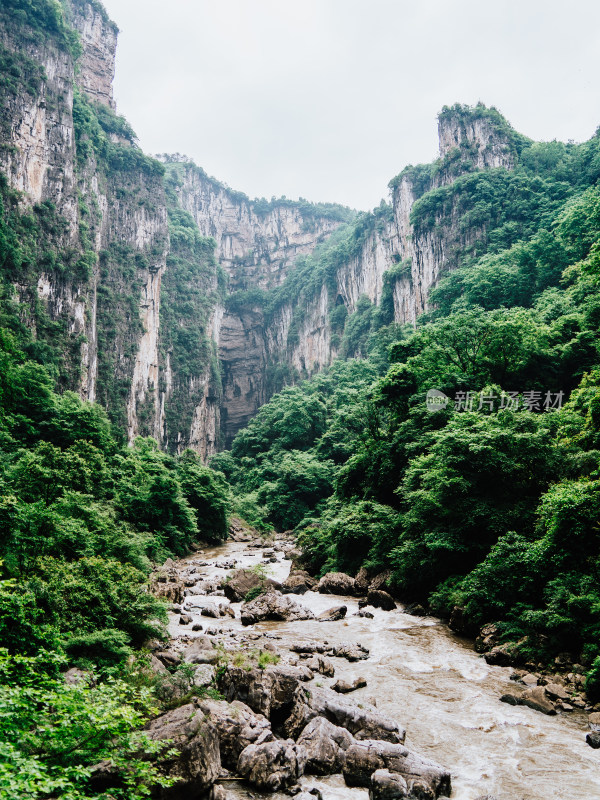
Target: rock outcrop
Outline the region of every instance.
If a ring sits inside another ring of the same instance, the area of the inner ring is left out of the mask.
[[[241,620],[243,625],[250,625],[264,620],[287,621],[297,621],[314,619],[314,613],[298,603],[288,595],[283,595],[277,591],[270,591],[243,605],[241,611]]]
[[[405,732],[396,721],[369,707],[359,707],[352,702],[329,689],[315,687],[307,688],[299,685],[295,692],[294,705],[285,727],[287,733],[293,738],[297,738],[309,722],[318,717],[323,717],[336,726],[346,728],[356,739],[377,739],[394,743],[403,743],[405,736]]]
[[[252,569],[239,569],[227,576],[222,585],[225,596],[232,602],[239,602],[244,600],[248,593],[254,590],[271,589],[279,589],[279,584],[272,580],[264,577]]]
[[[323,717],[316,717],[306,725],[298,740],[298,744],[304,747],[307,755],[306,771],[312,773],[320,775],[327,775],[341,772],[345,763],[345,753],[354,742],[354,737],[345,729],[334,725]]]
[[[307,757],[305,749],[291,741],[277,741],[250,745],[243,750],[239,758],[236,771],[255,787],[261,790],[274,791],[296,784],[299,778],[303,775]]]
[[[224,767],[230,770],[236,770],[241,752],[251,744],[258,745],[275,740],[269,721],[262,715],[253,713],[251,709],[239,700],[228,703],[224,701],[202,700],[199,705],[200,709],[211,721],[218,733],[221,762]]]
[[[372,777],[377,771],[385,770],[393,775],[399,775],[406,783],[408,790],[408,796],[437,798],[441,795],[451,795],[451,777],[448,771],[436,763],[409,750],[402,745],[379,741],[364,741],[355,743],[345,752],[344,777],[348,785],[368,787],[372,785]],[[379,772],[374,782],[377,794],[382,797],[384,783],[395,780]],[[400,786],[404,786],[400,781],[396,781]]]
[[[170,800],[182,800],[198,794],[212,785],[220,773],[220,759],[219,740],[216,729],[205,714],[192,704],[187,704],[179,707],[153,720],[149,725],[146,732],[150,738],[156,741],[169,740],[170,749],[176,750],[176,754],[163,761],[161,766],[168,776],[178,779],[172,788],[163,790],[159,795]]]

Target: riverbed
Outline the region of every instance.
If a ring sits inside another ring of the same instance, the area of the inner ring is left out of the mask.
[[[316,614],[343,603],[348,609],[345,621],[264,622],[243,629],[239,617],[240,604],[231,604],[237,618],[225,617],[215,620],[200,616],[200,607],[185,607],[197,623],[220,630],[225,637],[260,634],[284,652],[297,639],[334,643],[358,642],[370,649],[369,659],[352,664],[341,658],[332,658],[337,673],[334,679],[318,676],[314,679],[326,687],[339,678],[351,680],[359,675],[365,678],[368,686],[349,695],[357,703],[375,701],[379,710],[397,719],[407,730],[406,745],[446,766],[452,773],[453,800],[473,800],[489,793],[499,800],[597,800],[600,796],[600,751],[593,751],[585,742],[588,721],[584,713],[572,712],[550,717],[528,708],[500,703],[499,697],[516,686],[510,679],[512,669],[490,666],[473,650],[472,643],[453,634],[443,623],[432,617],[414,617],[399,609],[392,611],[375,610],[373,619],[352,616],[358,609],[357,598],[307,593],[294,598]],[[231,542],[219,547],[206,549],[184,561],[204,560],[210,563],[197,569],[203,577],[225,577],[230,571],[215,566],[215,562],[236,559],[238,568],[262,563],[262,550],[252,549],[245,542]],[[319,787],[325,800],[364,800],[368,795],[367,790],[347,788],[340,776],[323,779],[306,776],[305,785]],[[279,581],[286,579],[291,563],[279,552],[277,563],[265,565],[270,577]],[[192,635],[191,626],[179,626],[179,615],[172,614],[169,630],[173,636]],[[235,784],[230,789],[237,798],[261,797]],[[284,795],[267,795],[275,800]]]

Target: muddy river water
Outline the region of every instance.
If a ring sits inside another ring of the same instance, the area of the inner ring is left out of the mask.
[[[488,666],[467,641],[461,639],[435,618],[410,616],[399,609],[391,612],[375,611],[374,619],[353,616],[358,607],[356,598],[307,593],[294,599],[317,613],[342,603],[348,607],[346,620],[334,622],[267,622],[243,629],[244,634],[263,633],[283,650],[298,638],[330,643],[359,642],[370,649],[369,659],[355,663],[332,657],[336,670],[335,680],[316,676],[325,687],[338,678],[350,679],[363,675],[368,685],[349,696],[357,703],[376,697],[377,709],[397,719],[407,730],[406,745],[441,763],[452,772],[452,800],[473,800],[487,794],[501,800],[598,800],[600,796],[600,751],[593,751],[585,742],[586,714],[566,713],[550,717],[525,707],[513,707],[499,701],[501,695],[516,686],[509,678],[511,669]],[[204,576],[226,576],[228,572],[213,565],[215,561],[236,559],[238,568],[262,562],[261,551],[250,549],[246,543],[234,542],[199,553],[189,560],[203,559],[212,563],[197,570]],[[307,775],[304,785],[320,787],[325,800],[363,800],[369,795],[365,789],[348,789],[340,776],[319,780]],[[214,623],[226,635],[242,631],[238,604],[233,604],[237,617],[212,620],[199,616],[199,608],[186,609],[205,626]],[[278,553],[279,562],[269,565],[269,575],[280,582],[289,572],[290,562]],[[234,785],[230,790],[239,798],[261,796]],[[183,634],[176,615],[170,625],[172,636]]]

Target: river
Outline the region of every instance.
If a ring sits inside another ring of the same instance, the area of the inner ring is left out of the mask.
[[[238,604],[232,604],[237,617],[212,620],[200,616],[198,607],[187,610],[205,626],[223,629],[223,633],[260,633],[272,639],[282,651],[296,639],[336,642],[359,642],[371,650],[368,660],[355,663],[332,657],[336,670],[335,680],[316,676],[325,687],[338,678],[351,679],[361,674],[368,685],[349,696],[357,703],[374,696],[379,710],[397,719],[407,730],[406,745],[441,763],[452,772],[453,800],[473,800],[489,793],[499,800],[597,800],[600,796],[600,751],[594,751],[585,743],[586,715],[576,712],[549,717],[528,708],[501,703],[498,697],[516,686],[510,679],[511,669],[489,666],[473,649],[471,643],[460,638],[434,617],[415,617],[401,611],[376,611],[373,619],[352,616],[358,607],[356,598],[307,593],[294,599],[317,613],[342,603],[348,606],[347,619],[335,622],[266,622],[242,629]],[[187,561],[202,559],[212,563],[198,569],[204,577],[226,576],[229,571],[216,567],[214,561],[236,559],[238,568],[262,562],[261,550],[250,550],[247,543],[231,542],[190,557]],[[325,800],[364,800],[368,795],[367,790],[347,788],[340,776],[320,780],[307,775],[304,784],[321,788]],[[280,582],[288,575],[290,562],[278,553],[279,563],[269,565],[269,575]],[[171,615],[170,632],[174,637],[192,633],[178,624],[178,615]],[[232,792],[239,798],[260,797],[259,793],[234,786]],[[285,795],[267,795],[275,800]]]

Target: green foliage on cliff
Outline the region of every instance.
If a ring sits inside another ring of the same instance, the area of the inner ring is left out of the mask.
[[[215,240],[201,236],[192,216],[180,207],[176,196],[181,177],[178,170],[167,167],[165,185],[167,194],[170,247],[161,292],[161,314],[160,347],[163,365],[168,363],[170,374],[165,370],[161,378],[161,389],[168,392],[166,408],[166,430],[167,446],[174,451],[181,437],[189,436],[195,411],[201,404],[218,404],[222,393],[220,370],[211,337],[211,316],[218,301],[222,301],[225,295],[226,275],[215,259]]]
[[[78,33],[66,23],[62,5],[56,0],[3,0],[0,13],[4,18],[9,30],[16,32],[21,40],[25,42],[31,41],[36,44],[43,44],[50,41],[67,51],[76,59],[82,52],[81,44]]]
[[[391,584],[404,599],[428,603],[438,614],[449,615],[455,605],[462,607],[464,624],[475,633],[482,624],[495,621],[503,638],[522,662],[552,661],[556,653],[566,651],[590,669],[589,690],[600,687],[600,540],[598,536],[600,457],[600,293],[600,203],[598,189],[598,136],[583,145],[536,145],[524,140],[514,145],[519,161],[514,171],[495,169],[465,174],[450,185],[431,190],[432,169],[416,169],[422,180],[412,217],[418,231],[437,235],[452,217],[465,238],[455,238],[454,265],[461,266],[442,280],[432,295],[435,306],[412,330],[381,327],[391,319],[393,281],[408,278],[410,263],[394,265],[380,310],[362,298],[356,313],[342,321],[341,354],[366,358],[332,366],[339,393],[331,405],[319,395],[320,376],[274,397],[219,460],[237,491],[252,493],[266,519],[279,527],[295,525],[312,566],[319,571],[392,570]],[[429,389],[441,390],[451,399],[446,408],[431,414],[424,401]],[[360,379],[345,383],[353,368],[365,370]],[[390,363],[381,357],[387,346]]]

